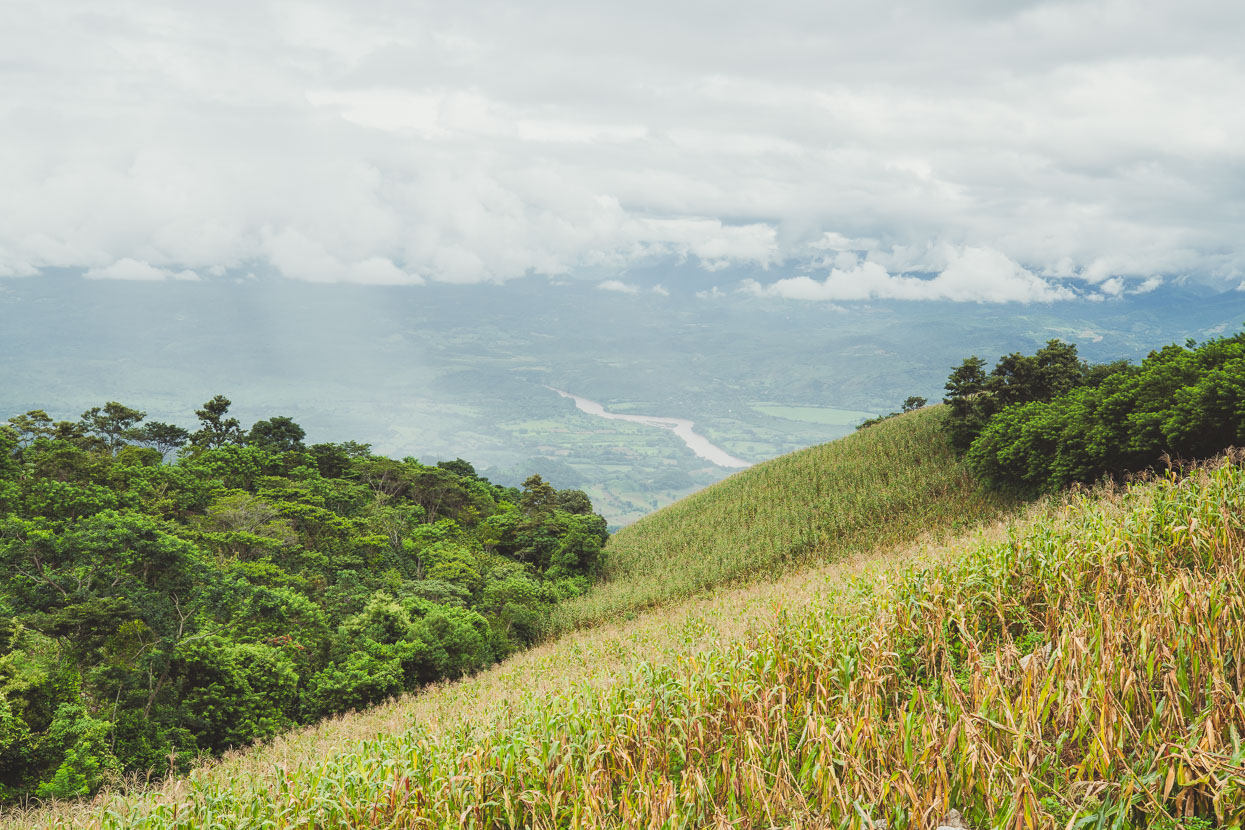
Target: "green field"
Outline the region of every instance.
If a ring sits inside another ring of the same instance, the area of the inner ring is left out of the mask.
[[[767,416],[801,422],[840,427],[852,426],[877,414],[863,411],[821,406],[768,404],[760,403],[750,403],[753,409]]]

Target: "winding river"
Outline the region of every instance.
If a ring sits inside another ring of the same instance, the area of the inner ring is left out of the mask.
[[[612,420],[622,420],[673,431],[687,446],[696,455],[724,468],[741,468],[751,466],[750,462],[734,457],[693,430],[694,422],[684,419],[656,416],[620,414],[608,412],[600,403],[551,387],[545,387],[563,397],[573,400],[577,408],[584,413]]]

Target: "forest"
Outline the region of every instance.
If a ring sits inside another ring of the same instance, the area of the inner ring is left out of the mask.
[[[229,414],[231,401],[219,394],[197,411],[198,430],[146,420],[143,412],[113,401],[89,410],[77,421],[55,421],[40,409],[12,417],[0,431],[0,800],[81,797],[125,776],[144,778],[187,770],[195,761],[337,713],[357,709],[432,682],[477,671],[536,641],[555,604],[583,593],[595,575],[607,525],[581,490],[557,490],[535,474],[520,489],[495,486],[462,459],[430,465],[380,456],[358,442],[304,444],[305,431],[289,417],[275,416],[245,428]]]
[[[982,359],[970,356],[954,369],[946,384],[950,437],[955,447],[966,456],[969,467],[986,485],[1027,494],[1054,492],[1074,483],[1089,483],[1109,476],[1117,479],[1158,467],[1211,457],[1233,446],[1245,446],[1245,332],[1229,337],[1170,345],[1150,353],[1139,365],[1123,361],[1092,365],[1078,358],[1076,346],[1053,339],[1033,355],[1014,353],[1003,356],[988,373]]]

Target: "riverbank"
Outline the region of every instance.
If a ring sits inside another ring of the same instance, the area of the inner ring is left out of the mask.
[[[733,456],[694,431],[694,421],[672,417],[613,413],[606,410],[602,404],[547,385],[546,388],[565,398],[571,399],[579,410],[587,414],[612,420],[621,420],[669,430],[675,433],[695,455],[723,468],[740,469],[751,466],[751,462]]]

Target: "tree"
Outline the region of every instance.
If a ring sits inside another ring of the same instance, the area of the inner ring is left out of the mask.
[[[190,433],[185,429],[175,425],[161,422],[153,421],[131,431],[130,438],[140,444],[154,449],[161,453],[161,457],[166,457],[169,453],[184,446],[190,440]]]
[[[987,375],[984,370],[985,362],[975,356],[968,358],[959,366],[954,368],[945,387],[947,394],[943,401],[952,409],[948,427],[953,446],[961,452],[965,452],[993,416],[1009,407],[1032,402],[1045,402],[1086,384],[1089,377],[1095,376],[1088,365],[1078,357],[1076,346],[1053,338],[1031,357],[1015,352],[1001,357],[992,371]]]
[[[22,415],[13,416],[8,423],[9,427],[17,434],[18,440],[17,445],[19,449],[31,445],[38,437],[50,437],[53,433],[53,420],[44,410],[38,409],[29,411]]]
[[[916,396],[910,396],[902,403],[902,412],[906,413],[911,412],[926,406],[927,402],[927,398]]]
[[[309,449],[323,478],[345,478],[351,471],[355,461],[371,458],[371,445],[352,441],[338,443],[324,443],[312,445]]]
[[[9,474],[19,468],[15,457],[19,439],[16,430],[4,424],[0,424],[0,480],[7,478]]]
[[[557,491],[538,474],[532,474],[523,483],[523,490],[520,500],[519,506],[524,515],[530,518],[551,512],[555,509],[557,502]]]
[[[99,437],[113,454],[123,445],[134,429],[146,416],[145,412],[125,406],[115,401],[109,401],[102,407],[94,407],[84,412],[81,417],[81,422],[85,432]]]
[[[472,464],[460,458],[450,461],[440,461],[435,465],[439,468],[446,470],[464,478],[469,478],[473,479],[478,478],[478,474]]]
[[[608,533],[583,491],[556,491],[540,477],[529,478],[527,492],[492,485],[461,458],[433,466],[375,456],[365,443],[318,444],[305,453],[277,454],[302,445],[302,429],[284,416],[259,422],[245,434],[229,415],[230,401],[219,395],[201,408],[194,449],[165,464],[162,455],[187,445],[191,433],[175,425],[139,420],[142,413],[113,402],[86,412],[82,421],[58,421],[38,409],[0,425],[0,804],[31,797],[79,797],[115,779],[153,769],[183,769],[198,758],[275,734],[295,723],[377,701],[425,683],[475,670],[541,637],[555,603],[586,591]]]
[[[305,430],[287,416],[276,416],[268,420],[262,420],[255,423],[250,430],[247,441],[252,446],[273,452],[304,451]]]
[[[243,434],[239,421],[235,418],[225,418],[232,403],[228,398],[218,394],[196,411],[202,428],[191,435],[190,440],[195,447],[206,449],[214,449],[229,444],[239,444],[243,442]]]
[[[556,497],[557,508],[568,513],[586,515],[592,513],[592,504],[588,495],[583,490],[568,489],[558,491]]]
[[[989,417],[984,401],[986,380],[985,361],[975,355],[967,358],[958,366],[954,367],[945,386],[947,394],[943,400],[951,410],[948,427],[952,445],[959,451],[966,451]]]
[[[1054,342],[1028,362],[1010,360],[1005,372],[1013,380],[1022,374],[1032,395],[1055,395],[1049,398],[1012,404],[994,413],[973,439],[967,455],[968,467],[992,486],[1032,492],[1054,491],[1074,482],[1088,482],[1105,475],[1118,475],[1154,467],[1163,456],[1191,459],[1204,458],[1245,442],[1245,334],[1209,342],[1192,349],[1171,345],[1150,354],[1140,366],[1116,363],[1112,372],[1079,364],[1073,349]],[[1077,384],[1077,375],[1090,380]]]

